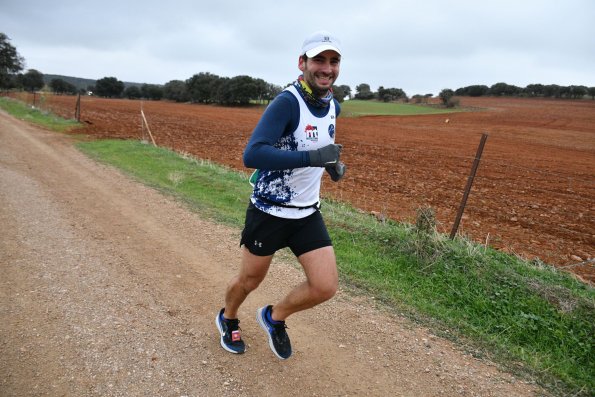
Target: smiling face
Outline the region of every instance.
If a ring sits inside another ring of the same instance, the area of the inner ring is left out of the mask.
[[[338,53],[332,50],[326,50],[311,58],[300,56],[298,68],[303,72],[304,79],[313,91],[314,95],[318,97],[324,97],[337,79],[339,74],[341,56]]]

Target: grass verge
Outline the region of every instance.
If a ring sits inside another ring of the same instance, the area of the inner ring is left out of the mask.
[[[74,120],[67,120],[44,111],[26,105],[20,101],[4,97],[0,97],[0,107],[12,115],[17,118],[43,127],[58,132],[65,132],[81,125]]]
[[[572,277],[540,262],[529,262],[462,239],[451,240],[435,232],[433,227],[423,223],[412,225],[377,221],[375,217],[360,212],[343,203],[324,201],[323,210],[336,249],[338,264],[343,282],[369,292],[387,304],[434,328],[438,332],[456,339],[462,338],[475,355],[488,355],[509,368],[533,377],[546,387],[562,394],[568,392],[578,395],[591,395],[594,390],[595,371],[593,337],[594,333],[595,297],[593,288],[579,282]],[[204,161],[182,157],[170,151],[131,141],[106,140],[80,143],[79,147],[94,158],[118,167],[141,181],[179,198],[213,219],[241,227],[250,190],[246,175]]]
[[[251,189],[245,174],[235,172],[207,161],[182,156],[171,151],[136,141],[101,140],[78,144],[79,148],[91,157],[121,169],[138,180],[161,191],[175,196],[210,218],[229,225],[238,226],[242,224]]]

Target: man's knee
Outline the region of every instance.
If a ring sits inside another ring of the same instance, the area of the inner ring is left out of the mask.
[[[237,282],[246,294],[250,293],[258,287],[265,278],[272,259],[272,255],[267,257],[258,256],[251,253],[244,246],[242,262],[242,268],[238,277]]]
[[[322,283],[312,286],[311,285],[311,290],[314,296],[319,302],[323,302],[328,300],[332,298],[337,293],[338,283],[334,281],[330,282]]]
[[[263,280],[263,278],[257,277],[245,277],[239,279],[239,283],[241,287],[246,294],[248,294],[258,288],[258,287],[261,283]]]

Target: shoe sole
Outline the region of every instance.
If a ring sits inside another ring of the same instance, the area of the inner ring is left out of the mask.
[[[271,350],[279,359],[284,360],[285,360],[291,357],[291,356],[285,358],[279,355],[276,350],[274,346],[272,338],[269,331],[268,327],[264,321],[263,317],[263,313],[266,308],[266,306],[257,310],[257,313],[256,318],[258,323],[264,331],[265,331],[268,338],[269,346]]]
[[[239,352],[229,348],[224,342],[224,337],[225,333],[222,328],[219,321],[219,314],[218,312],[215,319],[215,323],[220,334],[220,343],[223,348],[224,349],[229,352],[235,354],[241,354],[244,352]]]

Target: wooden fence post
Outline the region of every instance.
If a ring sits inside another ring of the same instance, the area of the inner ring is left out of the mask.
[[[77,99],[75,109],[75,119],[78,121],[76,122],[80,122],[81,107],[80,104],[81,99],[81,95],[79,92]]]
[[[144,112],[141,108],[141,115],[143,122],[144,120],[144,125],[146,126],[148,133],[154,146],[157,146],[154,139],[149,127],[149,126],[144,114]]]

